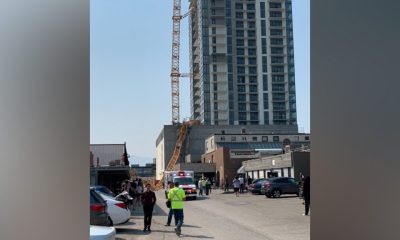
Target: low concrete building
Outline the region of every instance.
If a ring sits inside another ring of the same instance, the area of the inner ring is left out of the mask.
[[[307,150],[303,151],[296,151],[278,155],[274,156],[262,157],[262,158],[243,161],[241,171],[245,172],[247,177],[249,176],[253,179],[261,178],[278,177],[292,177],[299,181],[301,179],[301,175],[309,176],[310,172],[310,152]]]
[[[267,134],[254,134],[243,132],[240,134],[213,134],[205,140],[205,154],[202,155],[202,163],[216,163],[216,170],[215,175],[218,182],[223,182],[227,177],[229,182],[238,174],[238,170],[244,161],[282,154],[286,151],[301,146],[308,148],[310,144],[310,138],[309,134]]]
[[[128,154],[126,148],[126,144],[90,144],[90,185],[101,185],[106,186],[113,191],[117,191],[120,187],[123,180],[130,179],[130,170],[128,158]]]
[[[189,127],[187,136],[182,148],[181,156],[178,163],[202,163],[202,155],[206,152],[205,141],[207,138],[214,134],[239,134],[244,131],[249,134],[271,134],[273,135],[282,133],[283,134],[298,134],[297,126],[291,125],[228,125],[194,125]],[[156,179],[159,180],[171,157],[175,146],[178,134],[178,125],[164,125],[156,141]]]
[[[135,172],[138,177],[155,177],[156,169],[156,164],[152,163],[148,163],[144,166],[139,166],[139,164],[137,164],[131,165],[131,167]]]

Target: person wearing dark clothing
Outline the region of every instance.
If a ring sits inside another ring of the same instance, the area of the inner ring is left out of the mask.
[[[310,178],[309,176],[305,178],[303,184],[303,193],[305,209],[305,213],[302,215],[307,216],[309,215],[310,203]]]
[[[166,225],[164,226],[170,226],[171,224],[172,219],[173,215],[173,210],[170,206],[169,211]],[[168,192],[172,189],[174,188],[174,183],[170,182],[169,185],[169,190]],[[177,221],[175,218],[175,226],[177,225]],[[167,196],[168,198],[168,195]]]
[[[151,186],[152,185],[148,184],[146,186],[146,191],[142,194],[142,198],[141,199],[143,207],[144,215],[144,227],[143,231],[147,231],[145,230],[151,231],[150,226],[151,228],[151,224],[153,209],[156,202],[156,197],[154,192],[152,191],[151,190]]]

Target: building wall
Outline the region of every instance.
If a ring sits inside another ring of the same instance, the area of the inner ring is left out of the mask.
[[[181,163],[186,162],[184,157],[190,155],[188,158],[193,163],[200,163],[203,155],[205,152],[205,140],[212,135],[224,132],[227,134],[240,133],[243,127],[238,125],[196,125],[189,127],[188,132],[184,146],[185,146],[182,150],[182,158]],[[157,165],[156,176],[158,180],[159,180],[172,155],[175,145],[178,133],[177,131],[178,127],[174,125],[164,125],[156,141],[156,161]],[[278,126],[270,125],[250,125],[246,127],[246,132],[250,134],[270,133],[274,132],[275,133],[283,132],[297,134],[297,126],[293,125],[282,125]]]
[[[278,173],[278,176],[292,177],[296,179],[296,180],[300,180],[300,173],[307,177],[310,173],[310,152],[293,152],[289,153],[275,156],[265,157],[258,159],[254,159],[242,162],[242,164],[245,168],[246,173],[253,178],[261,178],[262,176],[267,177],[267,173],[272,171]]]
[[[192,118],[200,120],[205,125],[239,125],[266,124],[297,125],[294,69],[293,32],[291,0],[277,0],[270,2],[265,0],[244,2],[237,0],[228,1],[222,0],[193,0],[191,4],[197,7],[190,20],[190,30],[191,68],[192,72],[191,85],[191,100]]]

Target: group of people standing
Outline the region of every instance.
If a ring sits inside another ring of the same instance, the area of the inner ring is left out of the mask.
[[[203,194],[207,195],[211,194],[212,184],[209,178],[204,178],[199,179],[198,184],[198,192],[199,196],[202,196]]]
[[[142,195],[144,191],[144,186],[142,179],[138,178],[136,178],[136,179],[132,181],[128,180],[123,181],[120,188],[119,193],[126,191],[133,199],[129,205],[131,205],[129,207],[131,211],[135,209],[135,207],[140,207],[142,204]]]

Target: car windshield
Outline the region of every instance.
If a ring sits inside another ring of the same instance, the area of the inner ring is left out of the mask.
[[[96,190],[106,195],[111,197],[115,197],[115,194],[110,190],[106,187],[97,187]]]
[[[182,185],[183,184],[193,184],[193,179],[191,178],[181,177],[183,178],[175,178],[174,181],[177,182]]]

